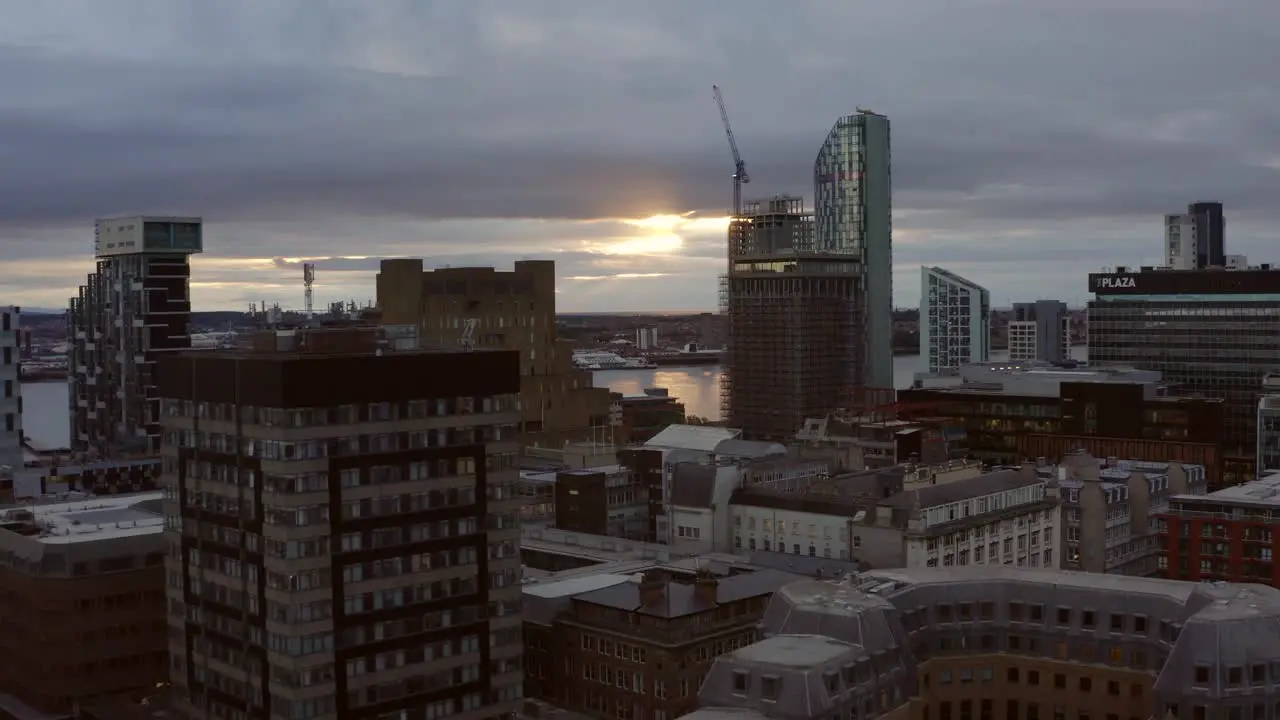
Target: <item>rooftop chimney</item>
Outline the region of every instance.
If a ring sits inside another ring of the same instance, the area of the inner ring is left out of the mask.
[[[641,607],[648,607],[660,604],[663,600],[666,593],[667,577],[661,570],[652,569],[645,572],[638,585]]]
[[[718,578],[708,570],[699,570],[695,578],[695,597],[714,605],[717,601]]]

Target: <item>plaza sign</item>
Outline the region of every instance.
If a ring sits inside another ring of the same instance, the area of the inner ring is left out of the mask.
[[[1135,278],[1131,276],[1122,276],[1120,277],[1103,277],[1098,279],[1098,289],[1132,289],[1136,288]]]

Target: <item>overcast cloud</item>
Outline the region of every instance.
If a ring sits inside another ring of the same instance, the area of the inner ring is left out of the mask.
[[[723,224],[732,165],[709,86],[720,83],[753,181],[747,194],[812,193],[811,163],[833,120],[861,105],[887,114],[893,122],[896,303],[916,305],[920,263],[942,265],[989,287],[996,305],[1047,296],[1082,303],[1085,273],[1106,265],[1154,263],[1161,253],[1161,215],[1201,199],[1227,203],[1229,251],[1273,262],[1280,219],[1280,4],[1274,0],[903,0],[899,2],[526,0],[0,0],[0,302],[60,307],[89,269],[93,217],[135,212],[205,216],[207,251],[195,268],[193,299],[201,309],[234,308],[256,301],[301,302],[299,258],[320,258],[316,300],[369,299],[378,257],[424,256],[430,265],[508,264],[523,257],[558,260],[561,310],[713,309],[723,260]],[[678,221],[630,222],[656,215],[686,215]]]

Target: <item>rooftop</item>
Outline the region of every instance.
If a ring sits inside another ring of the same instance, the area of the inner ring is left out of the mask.
[[[69,544],[158,533],[163,530],[163,518],[160,507],[162,494],[157,492],[95,497],[65,502],[40,502],[13,507],[3,512],[3,526],[23,535],[17,526],[34,527],[33,539],[48,544]]]
[[[622,583],[631,581],[632,575],[603,573],[560,580],[548,583],[528,586],[523,590],[524,594],[544,598],[569,597],[613,586]]]
[[[1260,479],[1225,488],[1205,495],[1178,495],[1173,498],[1179,501],[1192,501],[1228,504],[1264,508],[1280,508],[1280,473],[1274,473]]]
[[[1162,377],[1160,372],[1124,367],[1080,367],[1074,368],[1058,367],[1042,361],[1003,361],[997,362],[967,364],[959,368],[956,374],[941,376],[923,374],[916,377],[916,388],[968,394],[973,393],[1043,397],[1059,397],[1062,383],[1072,382],[1145,385],[1148,389],[1147,395],[1154,400]]]
[[[779,588],[791,582],[801,579],[799,575],[775,570],[760,570],[717,579],[715,603],[698,596],[695,585],[667,580],[661,602],[648,605],[642,604],[640,585],[635,582],[620,583],[577,596],[578,601],[648,615],[667,618],[683,617],[713,609],[719,605],[757,596],[771,594]]]
[[[742,434],[740,430],[709,426],[683,425],[670,425],[645,443],[645,447],[656,448],[693,450],[708,453],[714,453],[720,443],[726,440],[737,438]]]
[[[746,663],[758,663],[800,669],[809,669],[815,665],[831,661],[847,655],[851,648],[850,644],[823,635],[776,635],[736,650],[734,654],[736,660]]]

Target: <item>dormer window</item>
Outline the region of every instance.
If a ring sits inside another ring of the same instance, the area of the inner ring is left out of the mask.
[[[750,682],[750,676],[748,672],[743,670],[735,670],[732,674],[733,690],[734,694],[745,695],[749,692]]]
[[[775,675],[766,675],[761,677],[761,700],[777,702],[780,694],[781,678]]]
[[[840,694],[840,681],[838,673],[834,672],[825,672],[823,676],[824,684],[826,688],[828,695],[834,697]]]

